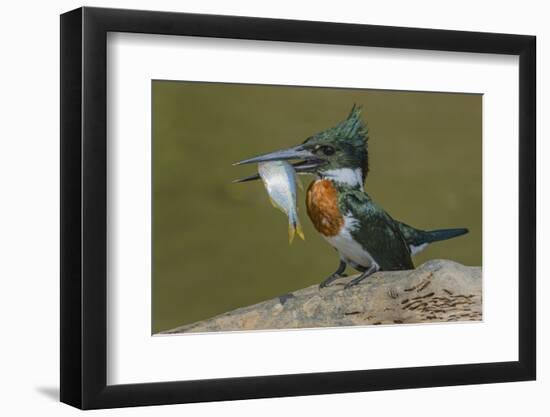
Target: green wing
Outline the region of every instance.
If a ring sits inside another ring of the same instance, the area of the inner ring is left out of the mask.
[[[395,222],[398,226],[408,245],[417,246],[427,242],[426,237],[426,232],[412,227],[404,223],[395,220]]]
[[[414,269],[408,245],[396,222],[381,208],[376,205],[366,193],[354,190],[341,193],[339,201],[341,212],[350,214],[359,221],[356,229],[351,232],[352,236],[365,248],[378,264],[382,270],[395,270]]]

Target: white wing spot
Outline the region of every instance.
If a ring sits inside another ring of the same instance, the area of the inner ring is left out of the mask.
[[[409,245],[411,256],[413,256],[419,253],[425,249],[428,245],[428,243],[426,243],[419,245],[415,246],[413,245]]]

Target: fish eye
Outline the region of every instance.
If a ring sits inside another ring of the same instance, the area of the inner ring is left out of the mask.
[[[329,156],[334,154],[335,152],[335,151],[334,147],[326,145],[320,148],[324,155]]]

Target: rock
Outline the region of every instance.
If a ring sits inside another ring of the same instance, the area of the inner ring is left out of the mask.
[[[376,273],[357,285],[346,290],[342,286],[355,277],[343,278],[322,289],[315,285],[263,302],[231,311],[209,319],[162,332],[166,334],[200,332],[329,327],[369,325],[469,321],[480,321],[482,317],[482,278],[481,267],[470,267],[446,260],[431,260],[412,271],[385,271]]]

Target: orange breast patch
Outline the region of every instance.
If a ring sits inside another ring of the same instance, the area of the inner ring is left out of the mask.
[[[314,226],[318,232],[326,236],[333,236],[337,235],[344,224],[344,219],[338,207],[337,193],[336,189],[330,180],[315,180],[309,187],[307,193],[306,202],[307,212]]]

